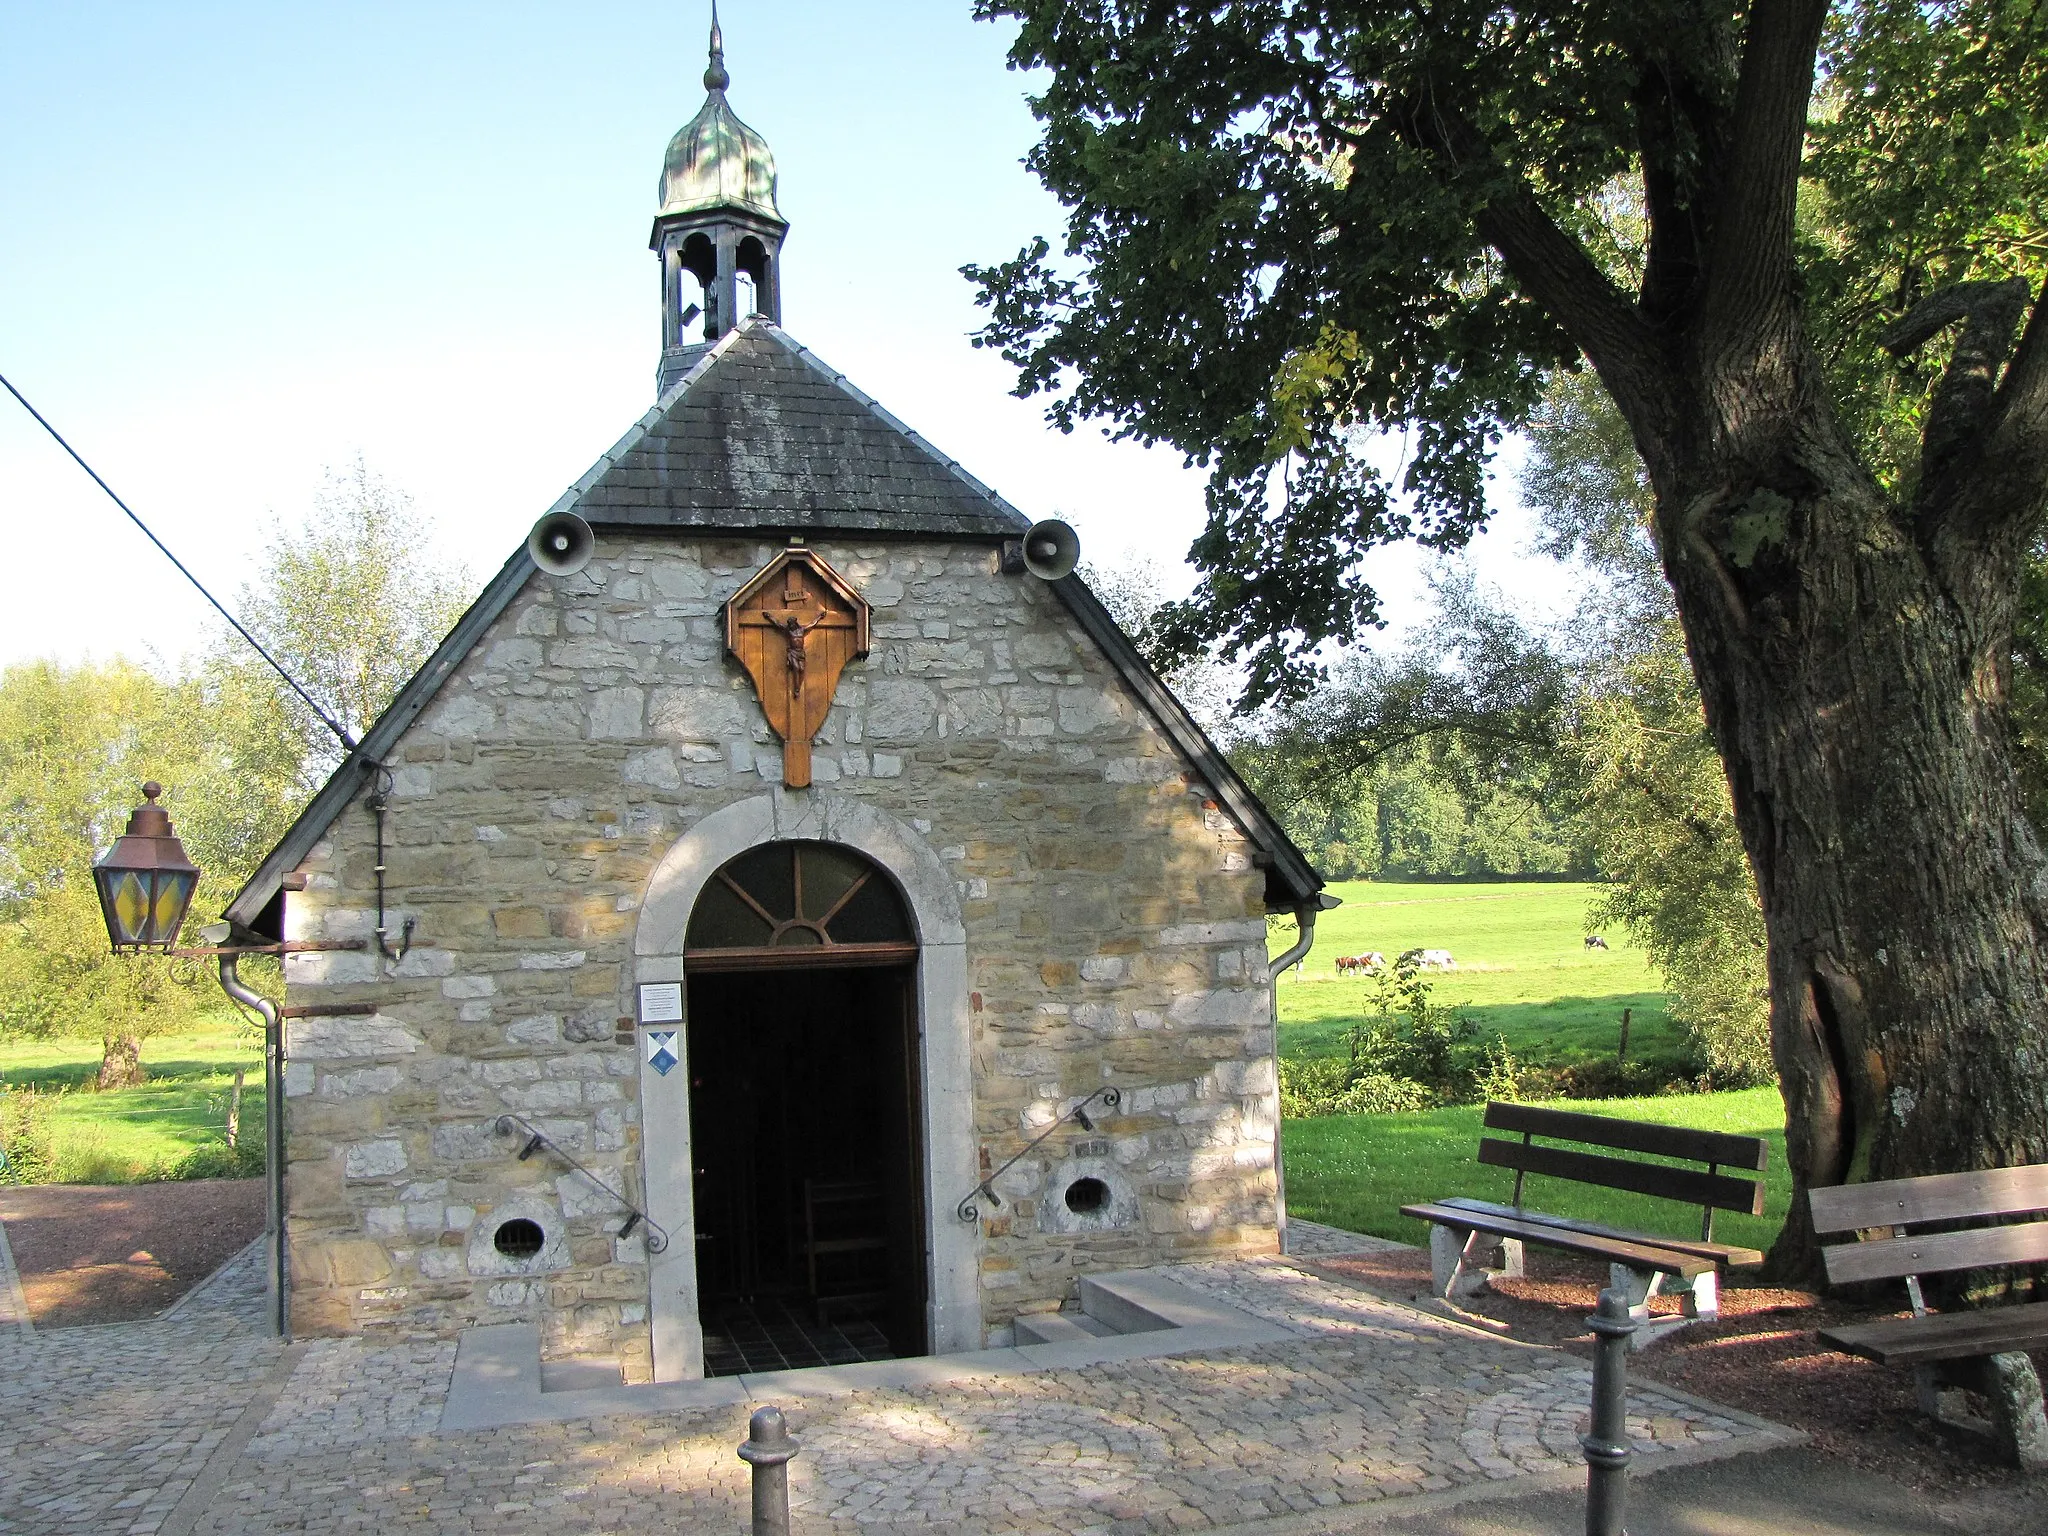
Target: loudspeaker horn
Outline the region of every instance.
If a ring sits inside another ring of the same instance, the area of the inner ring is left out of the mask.
[[[1070,575],[1077,565],[1080,549],[1078,536],[1071,526],[1059,519],[1049,519],[1034,523],[1023,538],[1023,556],[1025,568],[1031,573],[1046,581],[1055,581]]]
[[[594,548],[594,536],[590,525],[581,517],[571,512],[557,512],[545,515],[537,521],[529,535],[526,547],[535,565],[543,571],[556,576],[567,576],[581,570],[591,558]]]

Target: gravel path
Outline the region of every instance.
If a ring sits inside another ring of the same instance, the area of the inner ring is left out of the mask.
[[[197,1181],[114,1186],[0,1186],[0,1218],[32,1323],[39,1328],[136,1320],[156,1315],[262,1233],[265,1219],[265,1188],[262,1179]]]

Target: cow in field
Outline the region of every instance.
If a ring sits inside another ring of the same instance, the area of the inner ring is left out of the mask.
[[[1609,947],[1603,935],[1594,934],[1586,936],[1584,940],[1584,947],[1588,950],[1607,950]]]
[[[1406,963],[1423,970],[1449,970],[1455,968],[1455,962],[1451,951],[1444,949],[1416,948],[1403,952],[1396,964]]]
[[[1378,952],[1366,952],[1359,955],[1338,957],[1335,962],[1338,975],[1366,975],[1374,973],[1385,966],[1384,956]]]

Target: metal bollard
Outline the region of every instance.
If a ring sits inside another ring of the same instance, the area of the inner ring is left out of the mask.
[[[799,1444],[789,1436],[783,1415],[778,1407],[765,1406],[751,1415],[748,1440],[739,1447],[738,1456],[752,1466],[752,1536],[790,1536],[790,1524],[787,1463],[798,1453]]]
[[[1587,1536],[1627,1536],[1624,1525],[1628,1466],[1632,1453],[1626,1426],[1626,1356],[1629,1338],[1640,1324],[1630,1313],[1627,1297],[1618,1289],[1602,1290],[1596,1313],[1587,1321],[1597,1338],[1593,1377],[1591,1431],[1580,1438],[1588,1471],[1585,1529]]]

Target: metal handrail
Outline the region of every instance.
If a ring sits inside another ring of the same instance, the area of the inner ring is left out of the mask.
[[[1086,1113],[1087,1105],[1099,1099],[1105,1108],[1114,1109],[1121,1103],[1121,1091],[1113,1086],[1105,1086],[1090,1093],[1057,1118],[1047,1129],[985,1178],[961,1200],[956,1208],[956,1215],[964,1222],[976,1222],[981,1214],[976,1199],[983,1196],[994,1206],[1000,1208],[1004,1203],[993,1188],[995,1181],[1070,1121],[1078,1121],[1084,1129],[1092,1131],[1095,1127]]]
[[[528,1139],[516,1156],[522,1161],[528,1158],[536,1151],[545,1147],[631,1213],[617,1235],[622,1238],[629,1236],[636,1227],[644,1223],[648,1230],[646,1244],[649,1252],[657,1254],[666,1251],[671,1235],[642,1210],[584,1165],[525,1117],[511,1112],[498,1116],[493,1127],[497,1135],[508,1136],[524,1131]]]

